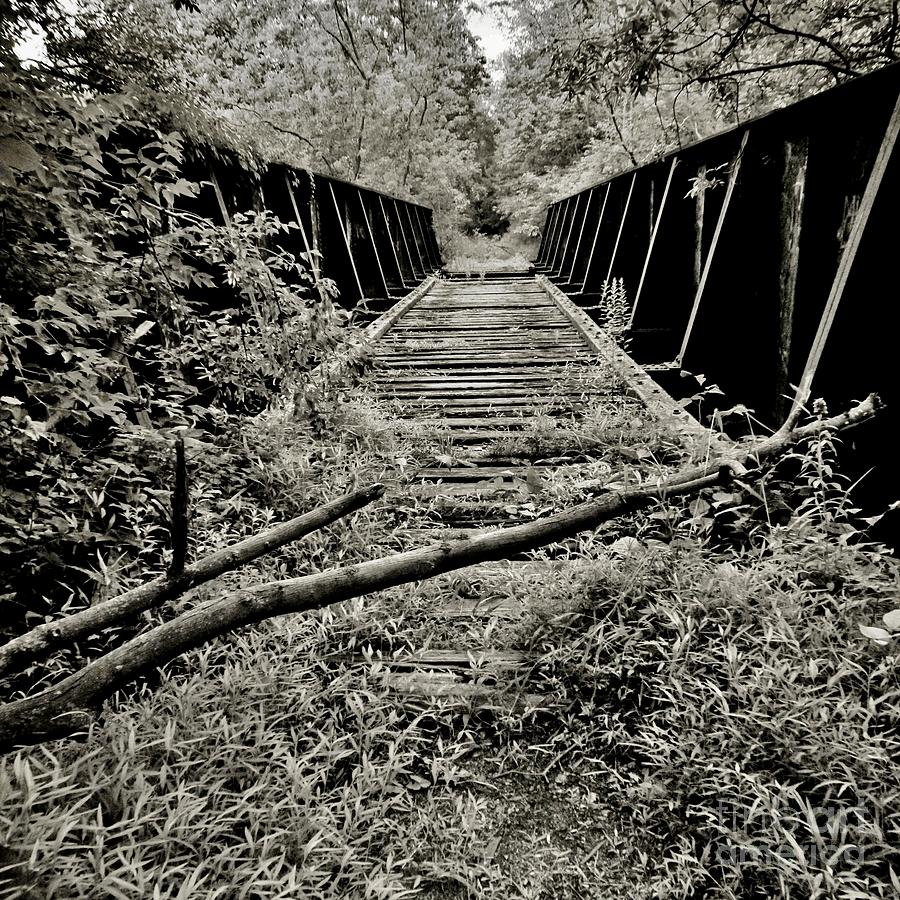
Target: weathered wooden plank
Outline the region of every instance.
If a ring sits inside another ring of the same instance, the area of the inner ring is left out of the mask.
[[[499,686],[495,687],[458,680],[446,674],[441,677],[426,673],[392,674],[386,676],[386,686],[400,697],[415,704],[418,698],[472,705],[483,709],[522,710],[549,708],[550,700],[543,695],[522,692],[514,688]]]

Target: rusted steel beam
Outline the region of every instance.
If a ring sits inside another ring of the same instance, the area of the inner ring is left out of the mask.
[[[599,214],[592,244],[580,290],[575,293],[581,294],[584,293],[584,289],[588,282],[594,260],[600,231],[603,221],[611,187],[611,183],[607,183],[601,208]]]
[[[409,226],[409,236],[411,240],[413,249],[419,262],[419,270],[422,274],[421,277],[425,277],[428,270],[424,260],[416,237],[411,214],[410,213],[408,204],[404,203],[403,207]]]
[[[900,133],[900,95],[898,95],[893,111],[880,145],[878,153],[868,178],[865,190],[855,214],[847,241],[841,254],[840,260],[810,352],[806,362],[791,412],[791,418],[795,417],[809,399],[811,387],[857,254],[862,237]]]
[[[327,299],[322,283],[318,256],[318,252],[314,252],[309,241],[290,178],[286,171],[285,176],[285,184],[296,221],[300,231],[301,239],[313,276],[317,291],[322,302]]]
[[[800,241],[805,199],[806,176],[808,160],[808,140],[802,139],[796,141],[786,141],[783,148],[783,165],[779,222],[780,241],[778,327],[778,344],[776,360],[775,403],[776,416],[783,420],[790,410],[791,400],[789,395],[791,354],[793,343],[797,278],[799,269]]]
[[[349,234],[343,220],[333,185],[329,181],[329,189],[332,199],[338,223],[348,255],[356,284],[359,292],[359,300],[363,299],[365,295],[358,272]]]
[[[422,220],[427,242],[431,250],[434,269],[440,268],[443,264],[442,256],[434,224],[433,211],[425,207],[419,206],[420,216]]]
[[[418,205],[411,207],[415,214],[415,221],[418,228],[419,234],[425,254],[424,258],[427,262],[428,267],[428,271],[432,271],[438,267],[437,262],[433,255],[433,251],[427,238],[427,231],[422,220],[421,209]]]
[[[630,184],[618,230],[616,239],[610,259],[605,283],[608,283],[611,278],[621,240],[622,234],[629,209],[637,175],[636,170],[632,176]]]
[[[565,210],[565,203],[557,203],[555,219],[553,225],[553,229],[550,241],[548,243],[547,253],[543,265],[545,269],[551,260],[554,248],[555,248],[559,239],[563,225]]]
[[[586,202],[585,211],[580,224],[578,239],[574,251],[571,265],[568,276],[566,280],[567,285],[571,283],[575,267],[582,242],[586,225],[590,211],[590,207],[595,189],[592,186],[589,190]]]
[[[673,157],[671,162],[656,218],[652,227],[647,250],[638,286],[636,291],[628,324],[629,329],[633,326],[637,309],[641,296],[647,272],[659,229],[669,192],[674,172],[678,162],[678,157]],[[651,188],[653,183],[651,180]]]
[[[361,190],[357,190],[357,194],[364,221],[370,240],[375,257],[377,266],[384,289],[386,298],[390,298],[390,288],[386,279],[380,256],[374,231],[373,231]]]
[[[397,244],[391,232],[390,221],[384,203],[384,198],[379,194],[379,203],[386,232],[399,278],[399,285],[405,289],[407,285],[406,279],[397,249]]]
[[[219,209],[223,219],[223,223],[230,228],[232,224],[232,219],[226,204],[224,198],[217,176],[212,165],[209,165],[210,180],[213,187]]]
[[[741,162],[749,137],[750,132],[749,128],[744,131],[739,149],[733,161],[727,187],[703,270],[695,295],[691,313],[686,326],[679,352],[676,358],[677,365],[682,366],[692,333],[718,243],[740,170]]]
[[[548,272],[554,272],[558,270],[558,266],[560,255],[564,251],[565,237],[569,224],[572,220],[573,209],[572,202],[574,198],[569,198],[566,202],[566,207],[562,216],[559,237],[554,253],[548,268]]]
[[[698,191],[695,198],[694,223],[693,285],[693,291],[695,295],[701,283],[704,262],[703,249],[703,244],[705,221],[705,191]],[[705,165],[700,165],[697,170],[697,180],[706,180],[707,169]]]
[[[547,243],[550,229],[555,213],[555,206],[551,204],[547,209],[544,225],[541,234],[541,239],[539,245],[537,254],[534,260],[534,265],[539,265],[542,261],[546,252]]]
[[[561,242],[571,198],[562,202],[557,221],[553,241],[547,261],[543,265],[539,267],[545,271],[552,269]]]
[[[395,198],[393,202],[396,214],[398,226],[400,230],[402,241],[414,280],[419,281],[424,277],[424,272],[416,269],[414,257],[410,248],[406,229],[403,224],[403,218],[400,211],[399,203]]]
[[[560,275],[566,263],[566,259],[579,209],[581,198],[581,193],[575,197],[575,205],[571,216],[563,250],[558,266],[552,275]]]
[[[309,197],[307,203],[310,215],[310,242],[313,253],[319,254],[318,265],[321,270],[323,267],[323,260],[321,230],[321,210],[318,198],[318,191],[316,177],[312,172],[308,172],[310,183]]]
[[[559,219],[560,203],[554,203],[549,209],[548,213],[547,230],[544,236],[544,246],[540,256],[535,263],[536,268],[537,267],[546,265],[547,259],[550,255],[550,248],[556,238],[556,229]]]

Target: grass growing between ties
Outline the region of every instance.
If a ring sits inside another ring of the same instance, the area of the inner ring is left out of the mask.
[[[445,248],[445,254],[447,261],[445,268],[451,272],[461,273],[474,278],[480,277],[485,273],[519,273],[528,271],[535,252],[535,241],[518,234],[507,234],[500,236],[489,236],[478,234],[470,235],[455,233],[448,238]]]
[[[119,693],[87,736],[11,754],[0,762],[0,898],[424,898],[428,900],[630,898],[893,897],[899,889],[900,690],[895,667],[900,574],[895,558],[865,540],[825,438],[796,452],[763,480],[658,505],[519,562],[483,565],[309,614],[272,620],[190,653],[135,689]],[[426,423],[399,423],[363,395],[327,409],[328,433],[270,415],[248,421],[214,450],[194,448],[194,536],[198,550],[222,545],[358,483],[381,479],[393,483],[387,499],[188,596],[185,605],[250,582],[301,574],[411,547],[410,532],[434,511],[434,498],[415,497],[415,473],[463,452]],[[670,435],[643,419],[627,402],[609,399],[579,421],[510,435],[501,457],[539,463],[558,457],[513,505],[519,518],[565,507],[619,482],[648,480],[680,460]],[[460,678],[478,690],[463,699],[398,695],[395,663],[411,653],[445,648],[472,652],[472,664]],[[479,657],[486,650],[520,653],[527,663],[507,673]]]

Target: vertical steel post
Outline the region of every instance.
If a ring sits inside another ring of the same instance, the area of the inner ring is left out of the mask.
[[[417,281],[422,279],[425,275],[420,275],[415,266],[415,264],[406,234],[406,230],[403,225],[402,216],[400,212],[400,206],[395,198],[393,201],[397,218],[397,222],[400,228],[402,240],[406,253],[413,279]]]
[[[428,263],[429,271],[435,268],[430,249],[423,229],[419,205],[414,205],[413,209],[415,213],[415,221],[418,226],[419,235],[421,239],[422,246],[425,253],[425,259]]]
[[[783,420],[790,410],[791,399],[788,395],[790,380],[790,366],[793,344],[796,288],[799,266],[801,229],[805,202],[805,186],[808,157],[808,138],[795,141],[786,141],[784,145],[779,224],[780,237],[778,335],[774,405],[776,418]]]
[[[431,266],[435,269],[439,268],[442,264],[442,260],[433,221],[433,212],[424,207],[420,207],[420,217],[427,244],[433,261]]]
[[[408,203],[403,203],[404,208],[410,228],[410,232],[412,239],[414,249],[419,260],[420,269],[423,279],[427,274],[427,270],[423,260],[415,234],[415,230],[410,212]]]
[[[543,266],[546,260],[555,227],[556,220],[558,213],[557,204],[552,204],[548,207],[547,220],[545,223],[545,230],[542,236],[541,247],[538,256],[535,261],[535,266]]]
[[[546,268],[549,262],[551,253],[559,232],[560,218],[562,210],[562,201],[555,203],[553,209],[554,213],[551,227],[547,242],[545,253],[540,265],[542,268]]]
[[[357,189],[357,192],[366,228],[368,232],[375,256],[378,268],[385,291],[385,298],[390,298],[390,290],[386,280],[373,230],[368,215],[363,198],[361,189]]]
[[[697,194],[695,200],[694,233],[693,285],[695,294],[699,286],[703,270],[703,238],[705,223],[705,191],[700,190]],[[697,178],[703,180],[706,176],[706,165],[699,165],[697,171]]]
[[[581,194],[576,196],[575,205],[570,222],[565,243],[559,265],[559,269],[556,273],[557,276],[561,275],[562,271],[565,266],[566,257],[574,228],[575,221],[577,217],[581,198]]]
[[[379,203],[382,213],[388,238],[399,276],[401,286],[405,287],[405,277],[402,268],[394,239],[391,233],[389,219],[383,202],[383,198],[379,193]]]
[[[329,181],[329,188],[340,228],[348,254],[350,260],[351,266],[360,296],[359,299],[363,299],[365,295],[359,277],[351,245],[350,238],[344,225],[334,190],[333,184]]]
[[[533,265],[539,265],[544,253],[547,241],[548,233],[550,225],[554,212],[553,205],[549,205],[546,210],[545,221],[541,233],[541,237],[536,255],[533,261]]]
[[[549,272],[552,273],[556,265],[556,261],[562,244],[562,237],[565,231],[566,221],[571,204],[572,197],[566,199],[565,204],[565,208],[561,215],[560,226],[558,230],[558,235],[553,253],[547,267]]]

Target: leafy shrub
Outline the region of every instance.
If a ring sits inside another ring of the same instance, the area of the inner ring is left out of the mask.
[[[600,320],[603,326],[620,346],[626,349],[630,343],[630,339],[626,336],[631,312],[631,307],[627,295],[624,278],[612,278],[603,282],[601,289],[601,297],[597,307]]]
[[[230,898],[356,897],[385,898],[412,896],[418,884],[446,873],[461,881],[471,878],[471,802],[454,802],[445,789],[461,776],[455,758],[462,749],[451,740],[428,744],[416,717],[405,712],[388,696],[377,666],[338,667],[323,659],[323,625],[309,617],[258,629],[190,655],[190,676],[165,677],[153,697],[123,701],[117,713],[81,745],[64,745],[6,759],[0,769],[0,897],[83,898],[91,897]],[[456,853],[438,852],[437,847],[457,840]],[[432,786],[436,795],[419,793]]]
[[[0,502],[0,549],[8,561],[0,580],[6,634],[19,631],[54,611],[86,603],[116,586],[110,572],[133,574],[160,567],[166,542],[170,444],[174,432],[189,428],[208,443],[236,416],[259,412],[281,397],[304,393],[315,365],[341,353],[345,320],[325,283],[315,291],[307,265],[277,247],[277,237],[290,229],[267,212],[238,214],[221,227],[186,210],[201,186],[185,177],[185,146],[181,136],[151,125],[128,96],[75,96],[48,81],[47,76],[20,72],[3,81],[0,120],[0,202],[3,208],[0,278],[5,290],[0,305],[0,464],[6,479]],[[325,390],[319,377],[314,392]]]

